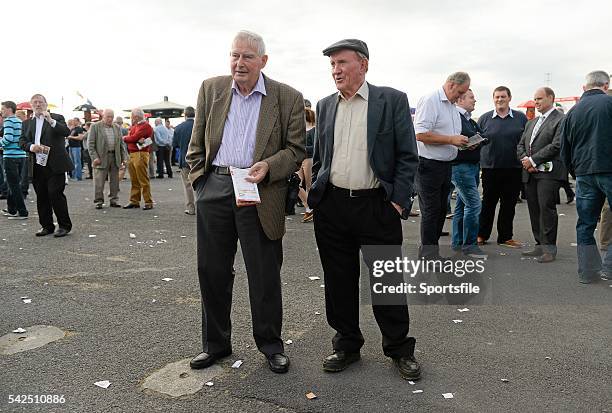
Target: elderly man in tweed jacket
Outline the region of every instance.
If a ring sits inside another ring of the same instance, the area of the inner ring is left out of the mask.
[[[110,192],[110,207],[120,207],[118,202],[119,182],[119,172],[120,168],[124,168],[128,157],[127,150],[123,141],[120,127],[113,122],[114,116],[114,112],[110,109],[105,109],[103,113],[102,121],[92,124],[88,136],[88,147],[94,169],[94,202],[97,209],[102,209],[104,200],[104,196],[103,192],[106,179],[109,178]]]
[[[291,87],[272,80],[260,72],[268,61],[263,40],[258,34],[242,31],[234,39],[230,55],[231,76],[222,76],[205,80],[200,89],[192,135],[186,159],[190,167],[190,180],[196,193],[198,273],[202,298],[203,351],[190,362],[192,368],[205,368],[232,352],[230,315],[234,274],[232,268],[239,239],[247,270],[254,336],[258,349],[266,356],[270,369],[277,373],[286,373],[290,361],[283,353],[283,343],[281,339],[282,307],[280,272],[282,261],[282,240],[285,230],[284,207],[287,188],[287,177],[298,169],[305,155],[305,127],[302,95]],[[256,204],[236,202],[229,167],[249,168],[249,180],[257,184],[261,202]]]

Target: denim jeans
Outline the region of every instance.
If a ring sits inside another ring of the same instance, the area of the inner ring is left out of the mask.
[[[452,246],[453,250],[457,250],[461,249],[465,252],[469,252],[471,248],[477,245],[477,239],[479,228],[479,217],[481,209],[481,201],[478,189],[479,177],[479,165],[476,163],[460,163],[452,166],[452,183],[455,185],[457,193],[457,201],[455,207],[452,224]]]
[[[597,220],[600,215],[605,200],[612,201],[612,173],[604,173],[600,174],[595,174],[578,176],[576,180],[576,206],[578,214],[578,219],[576,224],[578,264],[578,274],[580,278],[588,280],[598,277],[598,272],[602,270],[602,260],[594,236],[594,231],[597,225]],[[607,272],[612,272],[612,246],[608,246],[603,263],[603,270]]]
[[[70,157],[73,163],[75,168],[72,175],[72,179],[82,180],[82,172],[81,151],[81,147],[69,147]]]
[[[24,202],[23,196],[20,183],[22,166],[26,159],[24,158],[9,158],[5,157],[3,161],[4,165],[4,170],[6,182],[8,186],[8,190],[7,209],[9,213],[17,213],[21,216],[28,216],[28,212]]]

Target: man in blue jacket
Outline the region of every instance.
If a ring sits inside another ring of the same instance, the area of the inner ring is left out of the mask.
[[[602,261],[593,235],[602,208],[606,199],[612,202],[612,96],[607,96],[610,80],[609,75],[603,71],[593,71],[586,76],[586,84],[583,88],[584,92],[580,100],[568,113],[564,121],[561,148],[562,158],[571,175],[576,177],[576,204],[578,215],[578,220],[576,225],[579,281],[583,283],[591,283],[600,277],[606,280],[612,280],[612,252],[610,247],[607,248],[602,270]]]
[[[195,109],[189,105],[184,111],[185,121],[177,126],[174,131],[172,147],[179,148],[179,167],[181,171],[181,176],[184,187],[185,199],[185,214],[191,215],[195,215],[195,211],[194,194],[192,186],[188,176],[190,169],[186,162],[185,157],[191,137],[195,115]]]

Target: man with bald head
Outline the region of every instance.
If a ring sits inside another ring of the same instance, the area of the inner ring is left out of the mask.
[[[557,249],[556,245],[558,221],[556,202],[561,182],[567,179],[567,170],[560,157],[561,126],[564,115],[554,107],[555,92],[549,87],[542,87],[535,91],[534,98],[536,109],[541,115],[528,121],[517,148],[517,155],[522,164],[522,182],[524,183],[532,229],[536,244],[534,250],[523,252],[523,256],[536,256],[539,263],[547,263],[555,260]]]
[[[127,209],[139,208],[141,196],[144,200],[144,210],[149,210],[153,208],[153,201],[151,195],[149,174],[148,172],[151,144],[146,145],[146,140],[154,135],[153,129],[145,119],[143,110],[139,108],[134,108],[131,114],[132,125],[127,136],[123,138],[129,153],[129,172],[132,185],[129,203],[122,208]]]
[[[89,132],[88,145],[94,171],[94,202],[97,209],[102,209],[104,201],[104,185],[108,176],[110,188],[110,198],[109,202],[111,207],[120,207],[118,202],[119,182],[119,172],[120,168],[124,168],[128,157],[125,147],[122,143],[122,134],[118,125],[113,122],[114,116],[114,112],[110,109],[105,109],[103,113],[102,120],[92,125]]]

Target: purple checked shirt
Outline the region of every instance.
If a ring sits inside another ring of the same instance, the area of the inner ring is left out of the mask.
[[[217,154],[212,164],[218,166],[232,166],[242,168],[247,168],[252,166],[253,162],[253,156],[256,140],[256,133],[262,97],[266,92],[263,76],[260,72],[258,81],[255,87],[248,96],[241,95],[235,82],[232,82],[232,98],[230,107],[225,124],[221,144]]]

